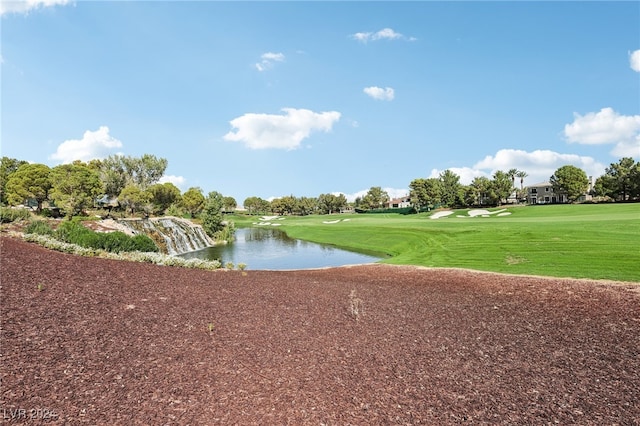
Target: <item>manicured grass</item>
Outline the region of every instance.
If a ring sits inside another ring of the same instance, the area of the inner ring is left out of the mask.
[[[415,215],[374,214],[289,217],[277,223],[291,237],[352,249],[383,253],[389,256],[383,263],[439,267],[458,267],[489,271],[562,277],[605,279],[640,282],[640,204],[612,204],[590,205],[521,206],[509,208],[510,216],[466,217],[468,210],[459,210],[447,218],[429,219],[430,213]],[[257,219],[237,217],[236,225],[248,226]],[[338,223],[326,224],[322,222],[339,219]]]

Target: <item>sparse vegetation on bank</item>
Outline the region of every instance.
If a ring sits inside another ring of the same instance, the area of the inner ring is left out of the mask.
[[[76,245],[87,249],[102,250],[115,253],[138,251],[141,252],[157,252],[158,248],[154,242],[146,235],[140,235],[130,236],[118,231],[106,233],[92,231],[76,221],[62,221],[55,231],[47,222],[40,220],[35,220],[25,227],[25,234],[35,234],[53,237],[62,242]]]
[[[28,209],[18,208],[0,207],[0,223],[10,223],[21,220],[27,220],[31,218],[31,213]]]
[[[88,248],[75,244],[63,242],[50,236],[35,234],[25,234],[21,237],[26,241],[36,243],[46,248],[57,251],[89,257],[98,257],[119,260],[148,263],[167,266],[175,266],[196,269],[213,270],[220,269],[222,265],[219,261],[215,260],[189,259],[152,252],[142,252],[138,251],[114,253],[101,249]]]

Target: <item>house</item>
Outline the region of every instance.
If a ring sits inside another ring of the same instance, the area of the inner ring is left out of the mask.
[[[556,194],[553,190],[553,185],[548,181],[538,183],[527,187],[527,202],[530,204],[547,204],[568,203],[569,200],[566,194]],[[587,201],[592,199],[592,197],[589,193],[593,187],[593,181],[592,177],[589,177],[589,186],[586,193],[579,197],[577,201],[582,202]]]
[[[404,197],[391,199],[388,203],[387,206],[389,208],[403,208],[410,207],[411,205],[411,200],[410,196],[406,196]]]
[[[568,203],[567,195],[554,193],[552,184],[548,181],[538,183],[527,187],[527,202],[530,204],[543,204]]]
[[[518,198],[518,191],[519,190],[515,189],[507,196],[506,200],[506,204],[518,204],[520,200]]]
[[[109,195],[105,194],[95,199],[95,204],[99,207],[108,210],[108,215],[109,215],[112,209],[115,208],[119,207],[118,197],[110,197]]]

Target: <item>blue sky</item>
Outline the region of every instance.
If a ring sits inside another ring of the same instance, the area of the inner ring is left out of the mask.
[[[165,178],[185,190],[192,186],[233,196],[241,204],[248,197],[307,196],[343,192],[350,200],[374,186],[384,187],[393,197],[405,194],[412,179],[432,177],[449,168],[467,185],[476,176],[491,176],[494,171],[515,168],[528,172],[525,185],[545,181],[560,166],[573,163],[595,177],[624,155],[640,160],[640,2],[321,2],[108,2],[49,0],[1,2],[1,155],[54,166],[78,159],[86,161],[118,153],[134,156],[150,153],[169,160]]]

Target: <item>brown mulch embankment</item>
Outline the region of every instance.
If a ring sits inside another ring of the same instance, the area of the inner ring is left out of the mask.
[[[4,422],[95,425],[326,424],[529,424],[632,425],[640,423],[640,293],[637,285],[510,276],[462,271],[374,265],[302,271],[201,271],[65,255],[14,239],[1,238],[1,256],[0,413]]]

